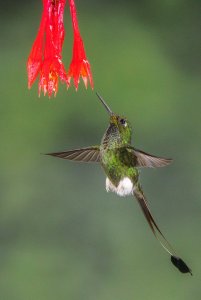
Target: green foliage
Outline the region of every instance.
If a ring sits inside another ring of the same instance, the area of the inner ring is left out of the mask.
[[[85,42],[88,57],[92,65],[96,90],[102,95],[114,112],[127,116],[134,128],[133,143],[136,147],[157,155],[173,157],[175,163],[163,169],[141,171],[141,180],[153,213],[165,234],[192,269],[195,276],[191,277],[180,274],[172,265],[153,237],[139,208],[132,198],[123,199],[105,191],[105,177],[99,166],[73,163],[41,155],[45,153],[98,144],[107,125],[108,117],[93,91],[84,89],[82,82],[77,93],[72,87],[67,91],[61,83],[56,100],[37,96],[37,84],[28,92],[25,66],[27,57],[39,23],[41,3],[30,4],[2,17],[0,21],[4,28],[0,51],[1,57],[1,146],[0,150],[1,160],[0,186],[1,194],[0,229],[0,298],[11,300],[51,300],[56,299],[95,300],[149,299],[178,300],[199,299],[201,293],[200,280],[201,263],[200,258],[200,200],[201,196],[200,175],[201,121],[200,117],[201,105],[200,64],[198,60],[201,42],[197,24],[198,1],[175,1],[175,5],[153,0],[153,6],[142,1],[144,8],[139,4],[119,5],[106,7],[93,1],[86,7],[78,0],[80,26]],[[67,30],[64,51],[70,53],[69,34]]]

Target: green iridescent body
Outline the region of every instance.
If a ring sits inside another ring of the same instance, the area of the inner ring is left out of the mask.
[[[111,122],[102,139],[100,147],[100,161],[103,168],[105,172],[112,183],[117,187],[119,183],[123,178],[127,177],[131,179],[135,185],[138,179],[139,172],[136,167],[136,162],[131,151],[128,147],[130,147],[132,130],[130,123],[124,118],[116,115],[111,117]],[[122,119],[125,122],[124,127],[120,122]]]
[[[152,231],[155,236],[159,241],[162,246],[171,256],[171,261],[183,274],[188,272],[192,274],[191,270],[181,258],[176,255],[173,249],[160,230],[151,213],[139,181],[139,173],[138,168],[145,167],[162,167],[167,165],[173,160],[154,156],[131,146],[131,135],[132,131],[131,126],[127,119],[113,113],[102,98],[97,94],[103,105],[104,105],[110,116],[109,125],[101,141],[100,146],[93,146],[61,152],[49,153],[48,155],[70,160],[82,162],[95,162],[100,163],[106,174],[106,190],[114,192],[121,196],[133,195],[137,200]]]
[[[132,165],[132,158],[130,154],[127,149],[123,148],[125,149],[116,149],[114,150],[110,149],[103,152],[101,152],[102,157],[101,158],[101,164],[107,176],[116,187],[119,183],[123,178],[127,177],[131,179],[135,185],[138,179],[139,171],[133,166]]]

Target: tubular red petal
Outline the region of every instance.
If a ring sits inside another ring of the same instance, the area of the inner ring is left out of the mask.
[[[27,64],[28,82],[28,86],[30,89],[32,85],[36,78],[39,73],[41,66],[43,58],[44,39],[46,23],[47,21],[47,2],[49,1],[43,1],[43,9],[41,21],[36,39],[35,40],[28,58]]]
[[[67,74],[68,82],[70,82],[72,77],[73,77],[76,90],[77,90],[79,84],[79,80],[80,76],[82,77],[86,88],[87,88],[87,85],[88,79],[93,90],[93,81],[92,74],[89,61],[87,59],[84,47],[84,44],[79,31],[76,9],[74,0],[69,0],[70,11],[72,20],[73,31],[74,35],[73,51],[73,55],[69,70]]]

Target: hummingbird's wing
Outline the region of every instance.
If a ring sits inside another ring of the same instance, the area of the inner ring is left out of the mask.
[[[100,151],[99,146],[94,146],[85,148],[70,150],[63,152],[48,153],[45,155],[48,155],[58,157],[64,159],[76,161],[81,162],[99,162],[100,160]]]
[[[130,150],[134,157],[135,166],[140,167],[151,167],[149,168],[161,167],[166,166],[172,162],[172,159],[167,158],[157,157],[153,155],[147,153],[143,151],[136,149],[132,147],[128,147],[129,151]]]
[[[182,259],[175,254],[175,252],[170,244],[162,233],[155,221],[151,213],[149,208],[145,197],[142,190],[141,186],[138,184],[135,188],[133,192],[133,193],[137,200],[152,231],[155,236],[162,246],[171,256],[171,260],[174,265],[183,273],[187,273],[189,272],[192,276],[192,272],[191,270]]]

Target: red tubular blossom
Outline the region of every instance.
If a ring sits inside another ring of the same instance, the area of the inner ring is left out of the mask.
[[[76,90],[77,90],[80,76],[82,76],[85,86],[87,89],[87,85],[88,79],[93,90],[93,80],[89,62],[87,59],[85,52],[83,41],[80,34],[79,30],[77,17],[75,4],[73,0],[69,0],[70,10],[72,22],[74,36],[73,53],[73,57],[67,75],[69,82],[69,84],[72,77],[73,77]]]
[[[29,55],[27,63],[28,82],[28,86],[30,89],[32,85],[38,75],[42,65],[43,59],[43,58],[44,38],[47,18],[47,2],[43,1],[44,9],[43,7],[42,17],[37,36],[34,42],[33,46]]]
[[[28,76],[28,87],[30,88],[38,75],[40,76],[39,83],[39,96],[41,91],[41,90],[46,94],[47,92],[50,97],[53,93],[56,95],[58,88],[58,78],[67,83],[67,78],[65,69],[63,64],[61,55],[64,38],[64,32],[63,17],[66,0],[43,0],[43,9],[42,18],[38,33],[30,54],[28,60],[27,66]]]
[[[92,88],[93,88],[93,81],[89,63],[84,50],[84,45],[79,31],[74,0],[69,0],[69,3],[73,26],[74,36],[73,56],[68,73],[67,74],[64,66],[62,62],[62,50],[65,32],[63,20],[64,10],[66,4],[66,0],[43,0],[43,8],[42,17],[37,36],[35,40],[29,56],[27,64],[28,80],[28,87],[30,88],[38,76],[39,78],[39,96],[42,89],[45,96],[46,92],[50,97],[52,94],[56,95],[58,88],[58,83],[59,79],[67,84],[69,88],[71,77],[74,77],[74,82],[76,89],[78,88],[79,78],[81,75],[86,87],[88,78]]]
[[[42,89],[45,95],[47,91],[49,96],[51,96],[53,92],[55,96],[58,89],[58,79],[60,76],[60,79],[68,84],[66,72],[64,66],[62,62],[62,57],[61,55],[65,31],[64,33],[63,17],[66,0],[53,0],[51,1],[49,0],[48,14],[47,18],[46,27],[45,34],[46,32],[46,38],[44,50],[44,58],[42,66],[40,71],[39,88],[39,95]]]

